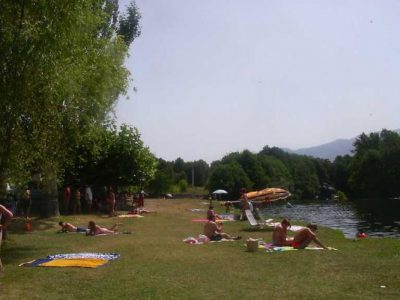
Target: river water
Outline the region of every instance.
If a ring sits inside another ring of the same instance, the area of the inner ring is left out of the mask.
[[[263,213],[276,219],[278,217],[285,217],[294,220],[300,220],[319,224],[319,225],[341,230],[346,238],[354,238],[358,231],[362,230],[370,236],[389,237],[400,238],[400,200],[388,199],[381,199],[379,200],[364,200],[356,202],[349,202],[343,203],[335,201],[311,202],[300,201],[294,200],[289,202],[291,206],[284,202],[277,202],[273,203],[264,209]]]

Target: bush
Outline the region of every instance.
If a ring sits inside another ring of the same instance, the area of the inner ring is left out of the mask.
[[[181,179],[180,181],[179,179],[178,185],[177,183],[180,192],[186,192],[187,188],[188,188],[188,184],[186,180],[185,179]]]

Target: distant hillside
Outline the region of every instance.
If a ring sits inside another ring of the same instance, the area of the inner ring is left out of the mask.
[[[339,155],[343,155],[350,154],[353,149],[353,144],[356,138],[350,139],[339,139],[329,143],[317,146],[312,147],[293,150],[290,152],[297,154],[310,156],[324,159],[328,159],[332,161]]]
[[[353,150],[353,144],[357,137],[349,139],[338,139],[332,142],[313,147],[297,149],[298,150],[291,150],[287,152],[289,152],[302,155],[306,155],[310,156],[324,159],[328,159],[332,161],[336,158],[336,156],[342,155],[342,156],[347,154],[351,155],[351,151]],[[394,131],[400,134],[400,128],[392,131]]]

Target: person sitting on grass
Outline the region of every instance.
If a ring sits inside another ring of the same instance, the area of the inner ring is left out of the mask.
[[[93,235],[91,236],[102,234],[116,234],[117,232],[117,228],[119,224],[117,223],[113,225],[110,229],[104,228],[106,227],[101,227],[98,225],[96,225],[94,221],[89,221],[88,226],[89,231],[85,234],[88,235]]]
[[[0,248],[1,248],[2,239],[5,237],[5,231],[7,227],[11,221],[13,217],[13,215],[11,211],[9,210],[4,206],[0,204]],[[3,270],[2,262],[0,256],[0,272],[4,271]],[[2,219],[3,217],[3,221]]]
[[[217,223],[213,220],[211,216],[210,216],[207,223],[205,224],[204,229],[204,235],[206,235],[210,240],[211,241],[220,241],[221,239],[234,240],[238,240],[242,238],[240,236],[234,237],[233,237],[226,233],[222,232],[222,223]]]
[[[226,213],[230,213],[231,211],[231,209],[233,205],[231,201],[226,201],[222,203],[221,202],[221,206],[225,206],[225,209]]]
[[[275,246],[292,246],[293,238],[291,238],[287,237],[287,229],[292,226],[291,225],[290,221],[288,219],[284,218],[281,222],[275,226],[272,237],[272,241]]]
[[[78,227],[70,223],[68,223],[60,221],[59,224],[61,227],[61,232],[65,233],[70,232],[76,232],[80,233],[83,232],[87,232],[87,230],[86,228]]]
[[[207,219],[210,220],[214,221],[214,223],[217,219],[221,219],[221,217],[217,214],[215,213],[213,205],[210,205],[208,210],[207,213]]]
[[[298,249],[302,249],[306,248],[311,242],[317,243],[316,244],[325,249],[329,249],[316,237],[316,232],[318,228],[316,224],[309,224],[304,228],[297,231],[292,242],[292,247]]]

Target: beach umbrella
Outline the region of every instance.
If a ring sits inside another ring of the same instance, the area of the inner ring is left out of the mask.
[[[213,192],[211,193],[215,195],[219,195],[219,199],[221,200],[221,195],[224,194],[228,194],[228,192],[222,189],[218,189]]]
[[[214,194],[227,194],[228,192],[222,189],[217,189],[219,190],[215,190],[214,192],[211,193]]]

